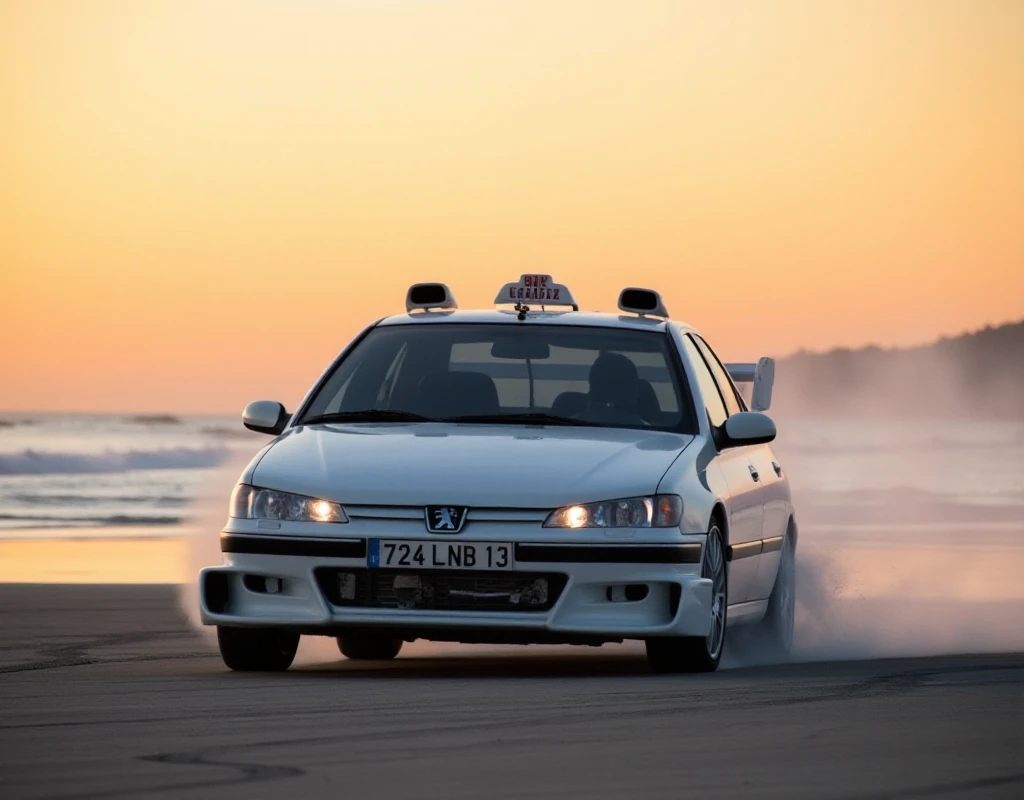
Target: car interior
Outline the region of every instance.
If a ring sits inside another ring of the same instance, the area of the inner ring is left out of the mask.
[[[426,342],[424,337],[405,337],[399,342],[397,335],[389,346],[383,336],[370,346],[371,352],[346,376],[343,369],[330,378],[323,403],[314,403],[314,413],[368,409],[398,409],[433,418],[529,413],[542,413],[604,425],[674,428],[680,421],[679,398],[665,363],[649,350],[588,349],[575,341],[553,344],[524,337],[502,337],[482,341],[455,337],[443,343]]]
[[[663,413],[651,382],[639,378],[636,366],[627,356],[605,351],[593,362],[588,375],[589,392],[565,391],[556,396],[550,408],[553,415],[599,423],[640,424],[658,424]],[[510,411],[501,406],[495,381],[485,373],[450,369],[445,371],[428,373],[420,380],[415,403],[416,412],[430,417],[492,415]]]

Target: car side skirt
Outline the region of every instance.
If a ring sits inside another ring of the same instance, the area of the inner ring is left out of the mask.
[[[770,537],[772,538],[751,541],[728,546],[726,549],[726,559],[731,562],[745,558],[757,556],[763,553],[768,553],[781,550],[784,541],[784,537]]]

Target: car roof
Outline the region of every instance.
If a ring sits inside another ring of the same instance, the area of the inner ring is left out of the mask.
[[[528,311],[525,322],[520,322],[517,311],[500,309],[485,310],[419,311],[386,317],[379,322],[380,326],[410,325],[448,323],[505,324],[530,324],[559,325],[583,327],[601,327],[640,330],[666,331],[670,325],[686,330],[693,329],[684,323],[655,317],[597,312],[557,311]]]

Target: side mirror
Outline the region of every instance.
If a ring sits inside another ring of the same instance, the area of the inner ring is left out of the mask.
[[[274,435],[282,433],[290,418],[289,414],[281,403],[274,401],[256,401],[248,404],[243,412],[242,419],[243,424],[248,430]]]
[[[761,444],[773,441],[776,437],[777,430],[775,424],[771,418],[764,414],[756,412],[742,412],[731,415],[720,429],[722,433],[720,444],[722,448]]]

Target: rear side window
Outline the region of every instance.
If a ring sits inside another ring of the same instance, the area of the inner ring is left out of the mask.
[[[718,387],[699,349],[691,337],[687,335],[682,337],[682,342],[688,358],[693,367],[708,413],[711,424],[715,427],[722,425],[727,420],[728,415]]]
[[[743,410],[737,392],[723,365],[705,341],[700,336],[692,336],[705,358],[706,362],[717,382],[725,401],[730,416]]]

